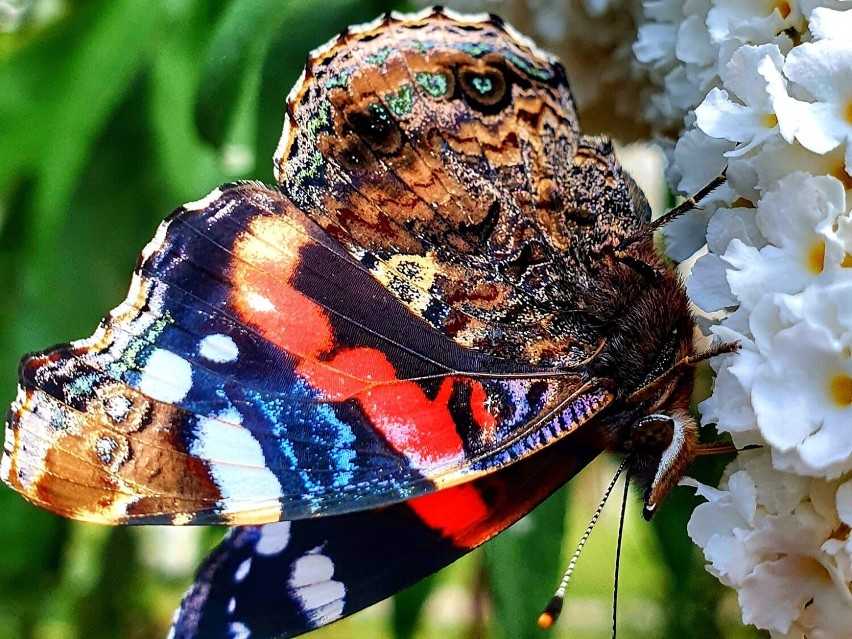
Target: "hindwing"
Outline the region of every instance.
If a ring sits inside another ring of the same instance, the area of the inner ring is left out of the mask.
[[[446,566],[511,525],[578,472],[598,452],[578,432],[541,453],[472,482],[381,509],[324,518],[234,528],[204,562],[175,619],[172,639],[230,639],[243,636],[258,639],[282,639],[302,634],[364,608]]]

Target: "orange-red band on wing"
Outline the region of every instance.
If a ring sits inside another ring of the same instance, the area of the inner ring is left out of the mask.
[[[357,400],[373,426],[383,435],[393,449],[409,458],[416,467],[423,468],[448,465],[464,458],[465,450],[449,408],[455,381],[461,380],[470,386],[470,405],[474,421],[488,433],[493,432],[497,420],[486,409],[487,394],[479,382],[464,377],[448,377],[443,381],[435,398],[431,400],[416,382],[399,380],[392,364],[382,351],[369,347],[348,348],[336,352],[332,326],[326,310],[294,287],[293,279],[299,264],[299,250],[312,242],[310,236],[292,219],[257,217],[235,244],[236,259],[233,266],[234,304],[243,320],[280,348],[294,355],[298,361],[296,372],[329,401]]]

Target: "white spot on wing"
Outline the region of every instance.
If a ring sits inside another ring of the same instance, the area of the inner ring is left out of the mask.
[[[10,420],[5,423],[5,431],[2,460],[0,458],[0,477],[7,481],[11,479],[12,468],[11,462],[16,440],[16,432],[12,430]],[[26,402],[26,392],[24,388],[18,385],[16,397],[11,407],[11,411],[16,412],[20,411]],[[42,463],[40,467],[44,468]]]
[[[117,422],[121,422],[126,418],[132,407],[132,401],[124,396],[112,395],[104,402],[104,410],[111,418]]]
[[[22,386],[18,384],[16,392],[16,396],[14,400],[12,405],[12,409],[16,411],[21,409],[26,402],[27,397],[27,393],[26,389]]]
[[[250,639],[251,633],[247,626],[240,622],[231,622],[228,628],[230,635],[230,639]]]
[[[0,477],[7,481],[11,479],[11,451],[5,448],[1,459],[0,457]],[[11,442],[11,435],[9,427],[7,425],[4,442]]]
[[[486,13],[464,13],[455,11],[455,10],[443,7],[440,12],[441,13],[448,18],[457,22],[471,24],[484,24],[490,22],[490,16]]]
[[[319,626],[327,624],[341,617],[343,613],[346,590],[342,582],[333,580],[334,566],[333,561],[317,549],[297,559],[293,564],[288,586],[313,626]]]
[[[95,444],[95,452],[99,459],[106,465],[108,465],[112,463],[115,452],[118,447],[117,441],[109,437],[100,437]]]
[[[157,349],[151,355],[143,370],[139,383],[139,391],[155,400],[170,403],[180,402],[190,390],[192,383],[192,367],[187,361],[175,354],[162,349]]]
[[[241,563],[238,567],[234,574],[234,579],[235,583],[239,583],[243,581],[247,576],[250,570],[251,566],[252,559],[248,558]]]
[[[246,299],[250,307],[255,310],[261,312],[268,312],[276,310],[274,304],[266,297],[255,292],[250,292],[246,294]]]
[[[384,16],[381,15],[367,22],[356,25],[351,25],[348,29],[351,34],[359,34],[376,30],[384,23]]]
[[[174,526],[184,526],[188,524],[192,521],[192,514],[188,513],[176,513],[172,518],[171,524]]]
[[[239,350],[235,342],[230,336],[222,334],[215,334],[207,336],[200,341],[199,348],[199,354],[206,359],[218,363],[225,363],[235,361],[239,354]]]
[[[271,555],[280,553],[286,548],[290,540],[291,521],[282,522],[264,525],[260,529],[260,538],[255,547],[256,553],[260,555]]]
[[[435,9],[430,6],[426,7],[426,8],[410,13],[395,11],[391,11],[391,16],[396,20],[403,22],[416,22],[430,17],[435,13]]]
[[[294,592],[311,623],[316,626],[320,626],[328,624],[342,616],[344,607],[345,588],[341,582],[335,581],[329,581],[324,583],[301,587]]]
[[[230,409],[215,417],[199,417],[189,448],[190,453],[207,461],[213,481],[219,489],[224,501],[269,503],[281,497],[281,484],[275,475],[267,466],[261,445],[249,429],[242,427],[242,415],[235,409]]]
[[[289,581],[290,587],[297,588],[316,584],[330,580],[334,572],[334,564],[330,558],[320,553],[314,554],[307,554],[299,558],[293,562],[291,576]]]

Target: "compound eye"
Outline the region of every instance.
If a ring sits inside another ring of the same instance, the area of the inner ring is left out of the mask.
[[[672,442],[675,430],[675,422],[671,417],[661,414],[652,414],[638,421],[631,431],[631,442],[633,451],[639,454],[651,454],[658,455],[668,448]]]

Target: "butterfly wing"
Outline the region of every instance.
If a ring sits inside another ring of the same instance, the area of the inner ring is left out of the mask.
[[[402,501],[476,478],[529,455],[578,428],[609,403],[609,392],[581,375],[517,364],[459,346],[411,312],[281,193],[251,182],[216,189],[208,198],[178,209],[162,226],[139,260],[127,300],[104,319],[94,337],[26,357],[21,364],[19,396],[8,414],[2,476],[34,503],[71,517],[111,523],[260,523],[361,510]]]
[[[581,137],[565,74],[558,62],[494,17],[460,16],[441,9],[410,15],[394,15],[349,31],[311,55],[306,72],[289,96],[288,116],[275,160],[280,187],[415,313],[465,347],[532,364],[571,366],[592,356],[606,335],[586,307],[596,290],[596,266],[606,248],[640,227],[645,210],[636,211],[608,142]]]
[[[174,624],[173,639],[223,639],[241,636],[266,639],[296,636],[361,610],[455,561],[520,518],[580,470],[598,451],[583,440],[578,432],[535,456],[468,483],[386,508],[338,516],[232,529],[199,569],[195,583],[186,594]]]

